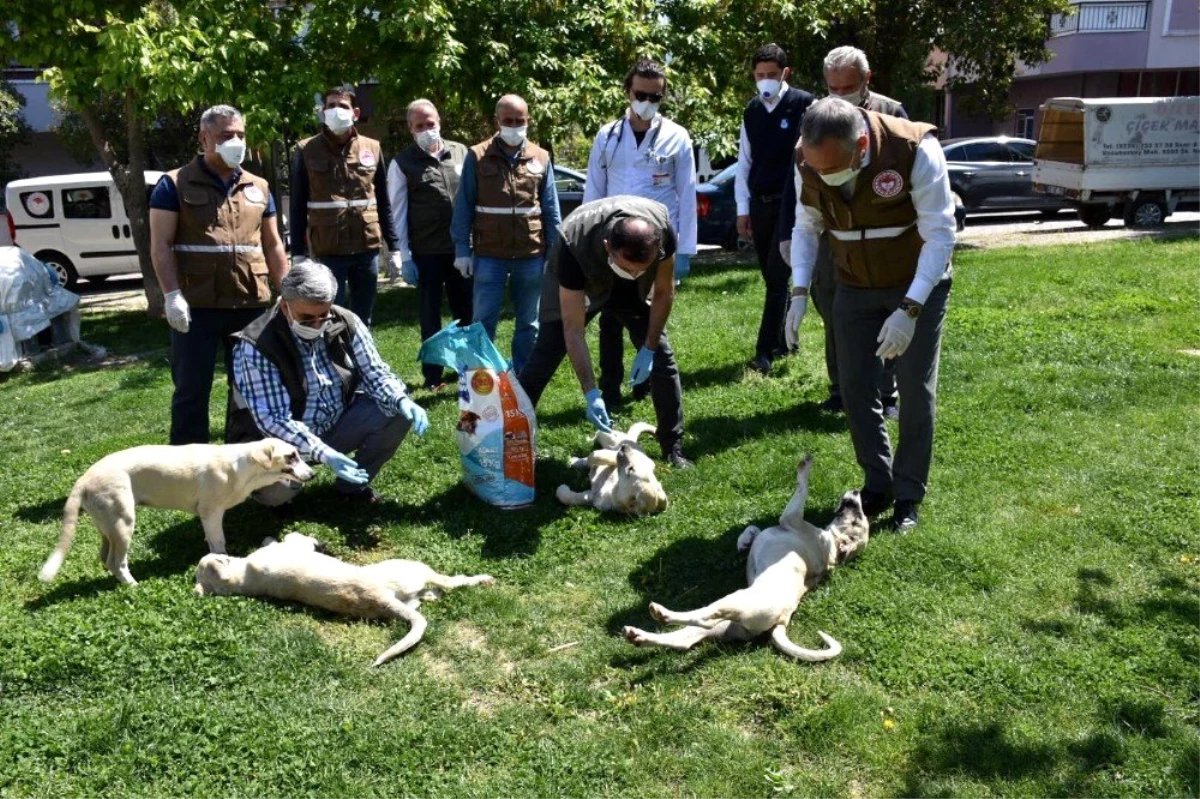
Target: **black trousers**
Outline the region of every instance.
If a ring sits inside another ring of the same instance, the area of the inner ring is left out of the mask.
[[[755,357],[775,358],[787,351],[784,326],[789,300],[789,286],[791,271],[780,253],[777,234],[781,203],[779,199],[767,201],[753,196],[750,207],[753,242],[765,288],[763,310],[755,350]]]
[[[472,318],[473,279],[462,276],[453,266],[454,254],[417,254],[412,256],[418,272],[418,290],[420,332],[423,341],[438,332],[442,326],[442,298],[444,290],[452,319],[457,319],[462,326],[470,325]],[[422,373],[426,385],[435,385],[442,382],[443,366],[435,364],[422,364]]]
[[[651,396],[656,416],[656,437],[665,453],[683,438],[682,390],[678,366],[665,330],[654,358],[650,378]],[[542,320],[534,349],[518,378],[533,404],[537,405],[543,392],[567,354],[562,320],[550,321]],[[632,342],[639,348],[643,345],[648,331],[650,306],[638,302],[636,307],[607,306],[603,308],[623,327],[629,330]],[[588,322],[603,309],[591,309],[587,317]]]
[[[603,309],[599,313],[598,350],[598,368],[597,383],[604,397],[617,397],[621,395],[625,373],[623,357],[624,353],[624,327],[616,313]]]
[[[190,309],[191,320],[188,333],[182,334],[171,328],[171,364],[174,389],[171,406],[170,444],[210,443],[209,406],[218,349],[223,351],[227,380],[231,383],[233,334],[239,332],[262,314],[266,308],[224,309],[194,308]]]

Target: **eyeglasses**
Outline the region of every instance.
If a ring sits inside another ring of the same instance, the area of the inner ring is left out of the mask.
[[[333,321],[334,317],[331,313],[318,316],[297,314],[294,309],[289,306],[288,308],[292,320],[298,324],[308,327],[316,328],[326,323]]]
[[[648,100],[653,103],[658,103],[662,101],[665,96],[661,93],[650,93],[638,90],[633,91],[636,100],[641,101],[646,101]]]

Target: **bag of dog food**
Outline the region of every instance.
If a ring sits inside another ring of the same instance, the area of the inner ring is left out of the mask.
[[[456,426],[456,435],[466,486],[486,503],[503,508],[518,508],[534,501],[534,469],[536,454],[536,418],[533,406],[514,374],[510,364],[499,352],[479,322],[464,328],[454,322],[424,342],[417,357],[420,362],[439,364],[458,372],[459,421]]]

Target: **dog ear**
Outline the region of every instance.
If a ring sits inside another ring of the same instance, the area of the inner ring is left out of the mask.
[[[250,451],[250,457],[252,461],[265,470],[269,470],[272,468],[275,452],[275,446],[272,439],[263,439]]]

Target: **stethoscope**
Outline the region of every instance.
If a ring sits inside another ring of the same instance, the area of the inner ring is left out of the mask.
[[[603,149],[604,156],[601,160],[602,169],[607,171],[620,147],[626,125],[627,118],[623,117],[609,126]],[[650,136],[646,144],[646,150],[644,157],[647,162],[662,163],[666,159],[657,155],[653,149],[659,132],[662,127],[662,120],[660,116],[652,126]],[[609,146],[615,134],[617,142],[610,153]]]

